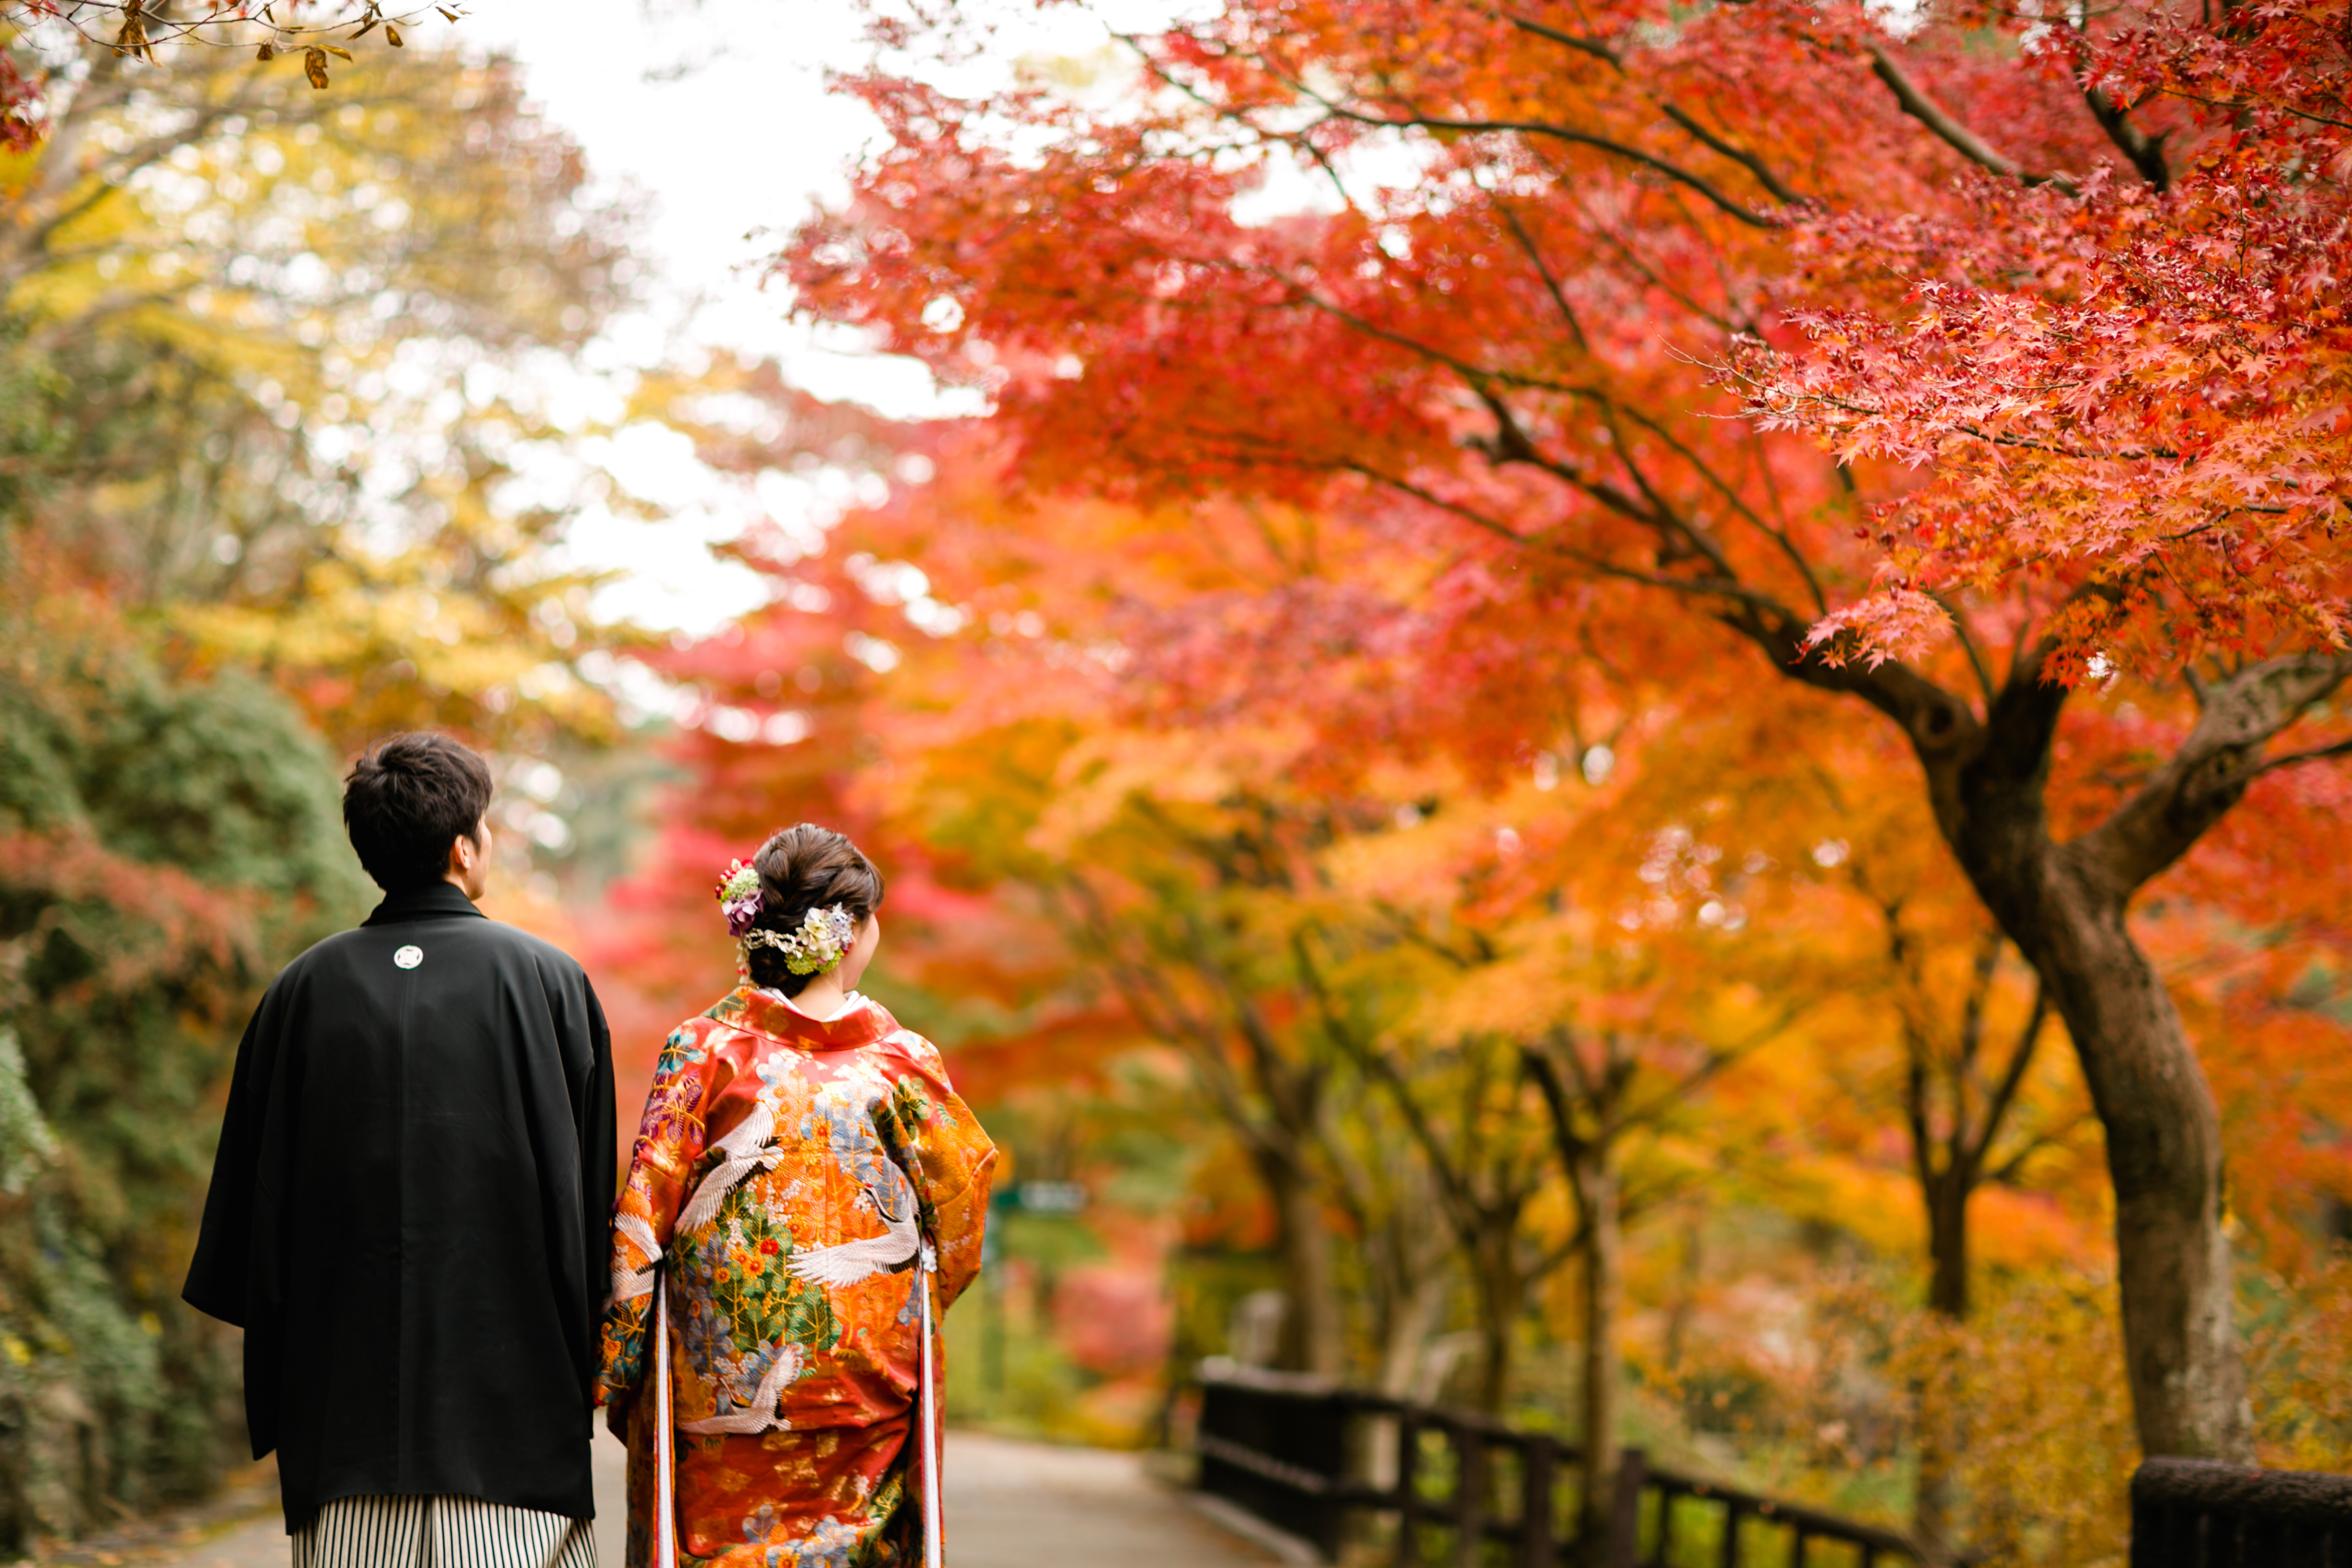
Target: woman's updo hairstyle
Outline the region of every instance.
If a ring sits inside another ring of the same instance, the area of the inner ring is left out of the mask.
[[[875,913],[884,900],[885,883],[882,874],[845,835],[812,824],[804,823],[776,832],[762,844],[751,862],[760,878],[762,902],[752,927],[788,934],[798,931],[810,910],[839,905],[859,927]],[[745,951],[751,983],[793,997],[817,976],[791,973],[783,952],[755,943]]]

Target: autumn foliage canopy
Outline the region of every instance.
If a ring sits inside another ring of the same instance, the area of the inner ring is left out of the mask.
[[[1596,671],[1626,706],[1749,703],[1777,669],[1790,745],[1827,763],[1846,721],[1795,689],[1861,699],[1909,744],[1937,833],[2064,1023],[2097,1106],[2116,1192],[2120,1300],[2141,1441],[2153,1452],[2247,1453],[2225,1221],[2221,1114],[2149,945],[2191,889],[2214,900],[2202,916],[2329,945],[2341,922],[2326,893],[2214,875],[2219,858],[2247,852],[2282,868],[2341,829],[2342,775],[2305,766],[2344,752],[2346,453],[2347,11],[2340,3],[2056,11],[1784,4],[1476,6],[1404,0],[1244,4],[1120,45],[1122,65],[959,97],[919,68],[856,82],[889,132],[842,209],[805,226],[778,263],[807,313],[856,326],[991,399],[986,464],[1018,504],[1046,510],[1086,496],[1256,532],[1257,571],[1180,597],[1112,588],[1097,596],[1126,681],[1189,722],[1303,722],[1317,737],[1298,767],[1357,778],[1398,754],[1452,757],[1489,789],[1594,735]],[[934,30],[886,26],[902,58],[955,52],[962,20],[950,9]],[[1081,553],[1111,538],[1100,521],[1063,542]]]

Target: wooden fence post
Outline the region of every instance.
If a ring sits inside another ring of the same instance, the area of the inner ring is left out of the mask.
[[[1620,1449],[1607,1518],[1609,1533],[1603,1549],[1605,1568],[1638,1568],[1640,1558],[1640,1524],[1641,1495],[1647,1479],[1646,1452],[1640,1447]],[[1662,1509],[1671,1500],[1662,1496]],[[1664,1522],[1662,1517],[1662,1552]]]
[[[1520,1549],[1518,1560],[1523,1568],[1558,1568],[1558,1545],[1555,1533],[1555,1493],[1558,1467],[1556,1440],[1540,1433],[1527,1438],[1521,1447]]]
[[[1486,1435],[1466,1422],[1448,1423],[1456,1455],[1454,1518],[1456,1533],[1454,1562],[1458,1568],[1480,1568],[1489,1479]]]
[[[1399,1568],[1418,1568],[1419,1556],[1417,1530],[1421,1510],[1418,1479],[1422,1423],[1419,1414],[1409,1408],[1398,1415],[1396,1426],[1398,1447],[1395,1473],[1400,1512],[1396,1563]]]

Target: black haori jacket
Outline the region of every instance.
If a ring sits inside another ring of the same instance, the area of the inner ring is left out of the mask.
[[[275,979],[247,1029],[238,1055],[198,1247],[183,1295],[200,1310],[244,1328],[247,1412],[256,1458],[276,1448],[289,1531],[344,1496],[456,1494],[583,1519],[593,1517],[589,1443],[598,1316],[608,1287],[607,1226],[614,1186],[614,1089],[606,1023],[581,965],[545,942],[485,918],[453,884],[388,896],[363,925],[315,945]]]

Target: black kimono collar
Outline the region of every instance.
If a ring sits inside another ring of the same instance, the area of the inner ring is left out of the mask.
[[[459,888],[444,880],[418,888],[388,894],[362,924],[369,927],[457,916],[486,918]]]

